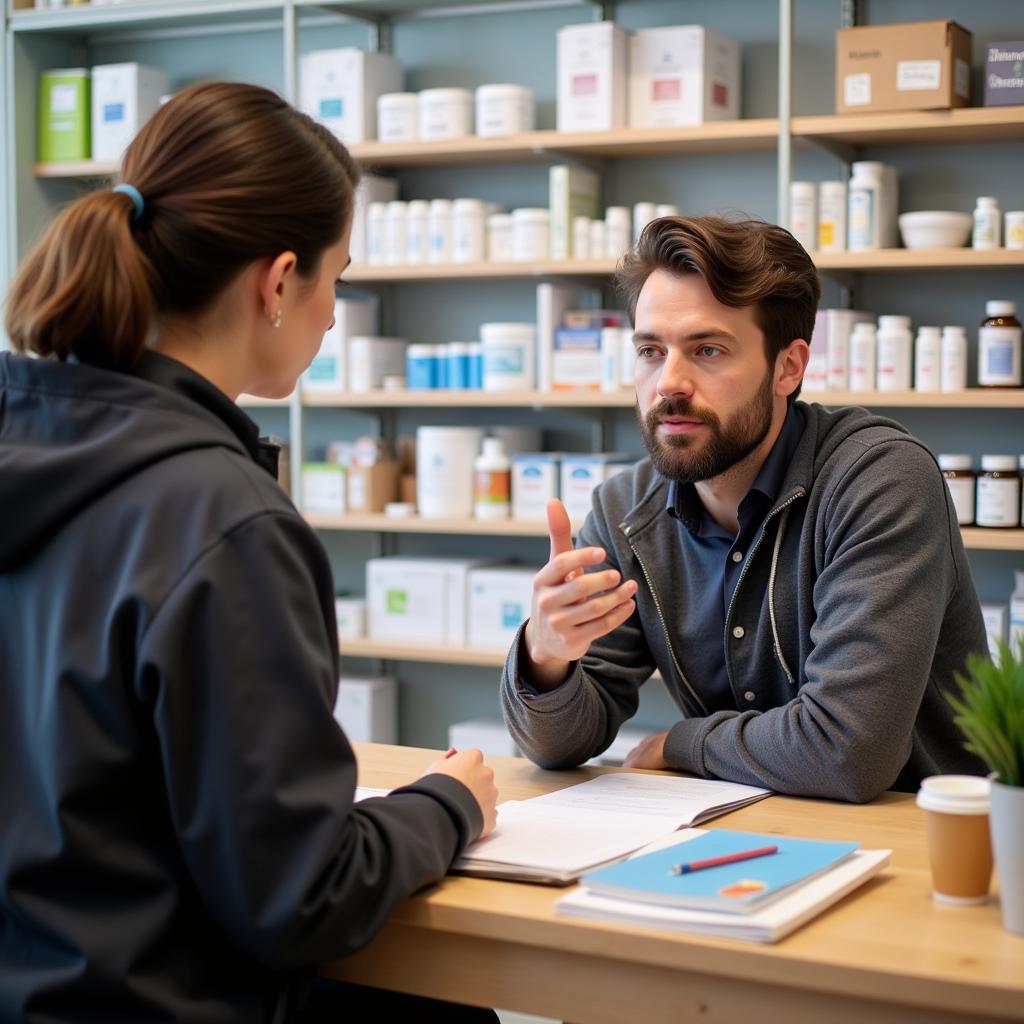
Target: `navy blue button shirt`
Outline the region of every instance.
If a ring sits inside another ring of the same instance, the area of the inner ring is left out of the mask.
[[[681,523],[679,533],[682,549],[678,565],[686,575],[685,600],[679,610],[681,634],[686,638],[685,649],[680,654],[681,668],[709,711],[737,709],[738,703],[729,683],[725,660],[725,624],[729,606],[748,554],[764,520],[777,498],[790,462],[804,430],[805,418],[800,410],[791,404],[780,433],[751,487],[738,508],[739,533],[735,536],[719,525],[706,512],[694,485],[670,483],[666,511]]]

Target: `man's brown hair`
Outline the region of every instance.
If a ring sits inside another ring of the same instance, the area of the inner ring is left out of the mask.
[[[807,252],[786,229],[758,220],[732,220],[715,216],[695,217],[662,217],[647,224],[634,248],[625,255],[616,276],[616,287],[625,296],[631,318],[635,316],[638,297],[647,278],[658,269],[676,275],[698,273],[705,281],[715,300],[732,308],[753,307],[755,321],[764,333],[766,355],[771,366],[780,351],[798,337],[810,342],[820,295],[820,284],[817,272]],[[797,398],[799,387],[790,398]]]

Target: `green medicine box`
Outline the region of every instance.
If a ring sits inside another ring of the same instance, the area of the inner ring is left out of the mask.
[[[44,162],[88,159],[91,155],[91,121],[90,72],[88,68],[52,69],[41,73],[39,99],[39,160]]]

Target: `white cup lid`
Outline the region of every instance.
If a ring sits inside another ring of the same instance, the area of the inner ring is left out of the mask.
[[[917,804],[924,809],[944,813],[967,815],[978,815],[988,813],[990,804],[990,783],[988,779],[979,776],[957,775],[943,775],[925,778],[917,795]]]

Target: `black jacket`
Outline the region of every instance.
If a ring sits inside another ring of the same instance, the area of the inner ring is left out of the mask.
[[[177,362],[149,352],[132,376],[81,365],[0,355],[0,980],[0,1021],[223,1022],[286,1021],[312,965],[364,946],[401,899],[440,876],[481,826],[480,810],[464,785],[433,775],[388,797],[353,805],[356,765],[351,747],[331,715],[339,676],[331,571],[320,543],[267,471],[253,422],[210,384]]]

